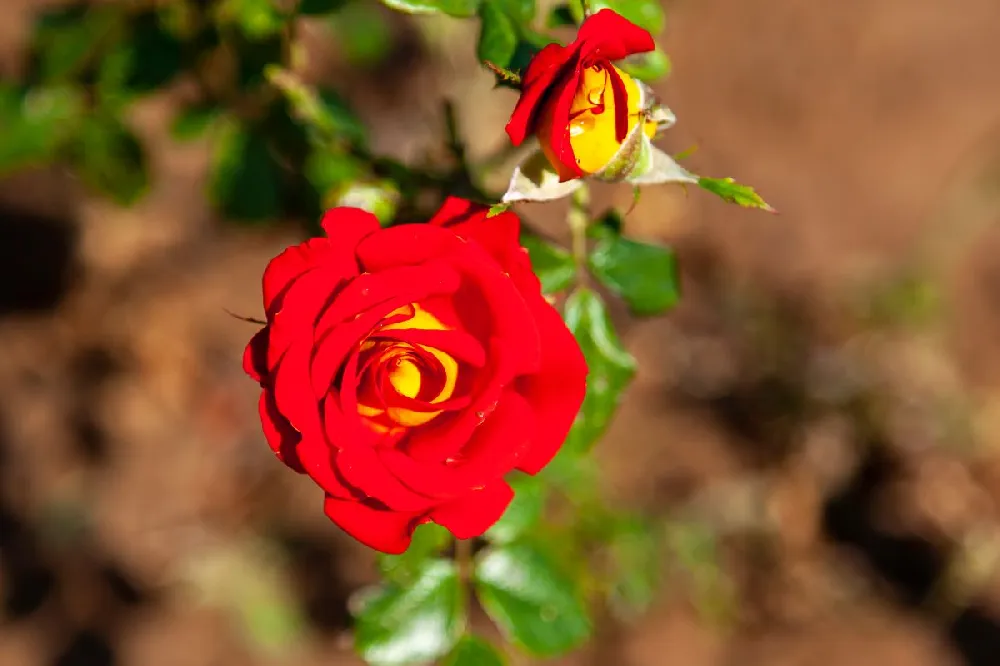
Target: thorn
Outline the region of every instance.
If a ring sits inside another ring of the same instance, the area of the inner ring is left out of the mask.
[[[268,322],[254,318],[241,316],[231,311],[226,308],[222,308],[227,314],[236,319],[249,323],[260,325],[267,325]]]

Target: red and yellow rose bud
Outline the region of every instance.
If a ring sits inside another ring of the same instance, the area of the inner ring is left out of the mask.
[[[653,139],[658,131],[657,122],[652,118],[651,99],[649,89],[615,66],[596,64],[586,68],[583,72],[571,106],[568,126],[571,148],[576,164],[583,175],[618,181],[624,177],[637,160],[636,139]],[[559,158],[549,138],[560,130],[555,126],[554,109],[556,104],[554,99],[544,109],[537,133],[542,151],[562,181],[577,177]],[[621,81],[625,99],[626,135],[620,139],[616,132],[619,111],[612,86],[613,75]]]
[[[522,92],[506,129],[513,145],[519,145],[530,137],[538,138],[540,151],[529,157],[515,169],[503,202],[544,201],[567,196],[579,187],[581,179],[591,177],[610,182],[624,181],[635,184],[675,182],[696,183],[697,178],[682,168],[668,155],[652,146],[652,140],[676,120],[670,110],[659,104],[649,88],[612,63],[632,55],[654,51],[655,42],[649,33],[610,10],[604,9],[584,20],[574,42],[566,46],[550,44],[532,58],[522,81]]]

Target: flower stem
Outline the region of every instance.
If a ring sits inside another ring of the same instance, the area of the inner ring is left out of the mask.
[[[462,604],[467,617],[471,599],[471,585],[472,581],[474,564],[472,554],[472,540],[455,538],[454,559],[457,566]]]
[[[576,270],[576,281],[579,286],[586,283],[588,278],[587,267],[587,250],[586,233],[589,220],[589,193],[586,184],[582,184],[571,196],[570,208],[567,214],[567,222],[570,228],[572,236],[572,243],[571,248]]]

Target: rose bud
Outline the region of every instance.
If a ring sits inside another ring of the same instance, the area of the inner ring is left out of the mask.
[[[519,238],[519,219],[510,211],[487,220],[487,208],[451,197],[429,223],[381,228],[374,215],[355,208],[335,208],[326,213],[321,224],[326,235],[287,249],[269,263],[263,277],[263,303],[267,323],[247,344],[243,369],[261,385],[260,414],[265,437],[280,461],[309,477],[325,492],[325,514],[351,536],[377,550],[395,554],[406,550],[416,525],[433,520],[463,540],[480,535],[502,515],[514,493],[503,477],[514,469],[533,475],[546,466],[560,448],[583,401],[588,368],[578,344],[557,311],[545,299]]]
[[[532,135],[538,139],[540,151],[528,157],[515,171],[503,202],[542,201],[566,196],[578,187],[580,178],[592,177],[611,182],[627,181],[636,184],[671,182],[697,182],[697,178],[678,165],[671,157],[652,146],[651,140],[675,122],[673,114],[656,100],[651,90],[611,63],[631,55],[653,51],[656,44],[649,33],[610,10],[604,9],[584,20],[575,41],[567,47],[551,43],[533,57],[523,78],[521,95],[506,128],[513,145],[520,145]]]

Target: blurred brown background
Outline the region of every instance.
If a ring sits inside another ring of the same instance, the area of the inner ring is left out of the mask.
[[[663,143],[675,152],[697,143],[692,169],[752,184],[782,213],[776,217],[728,206],[699,191],[649,189],[625,223],[630,234],[672,242],[681,256],[686,294],[681,306],[664,319],[621,322],[624,343],[640,357],[640,371],[609,434],[598,446],[609,501],[695,521],[719,536],[719,557],[682,567],[665,559],[666,582],[651,612],[631,624],[601,620],[594,643],[558,664],[646,666],[988,666],[1000,663],[1000,298],[1000,6],[996,0],[844,0],[681,0],[667,3],[668,27],[661,40],[675,67],[660,91],[680,120]],[[215,220],[203,196],[208,148],[171,142],[164,129],[184,84],[136,106],[133,121],[151,147],[154,187],[136,207],[124,211],[93,197],[58,170],[24,173],[0,183],[0,535],[3,541],[0,666],[185,666],[357,664],[349,640],[348,594],[375,577],[372,555],[325,521],[317,488],[275,462],[258,429],[255,385],[240,372],[241,349],[255,328],[225,314],[259,315],[259,276],[268,259],[299,237],[291,231],[238,228]],[[469,25],[458,21],[391,18],[401,40],[393,77],[352,77],[336,67],[337,51],[318,24],[304,26],[317,76],[351,78],[349,96],[374,129],[375,148],[411,160],[439,141],[439,97],[454,96],[473,155],[497,149],[514,97],[476,67]],[[3,71],[16,71],[35,2],[6,0],[0,31]],[[557,205],[524,209],[526,220],[561,234]],[[606,187],[598,199],[628,207],[631,193]]]

